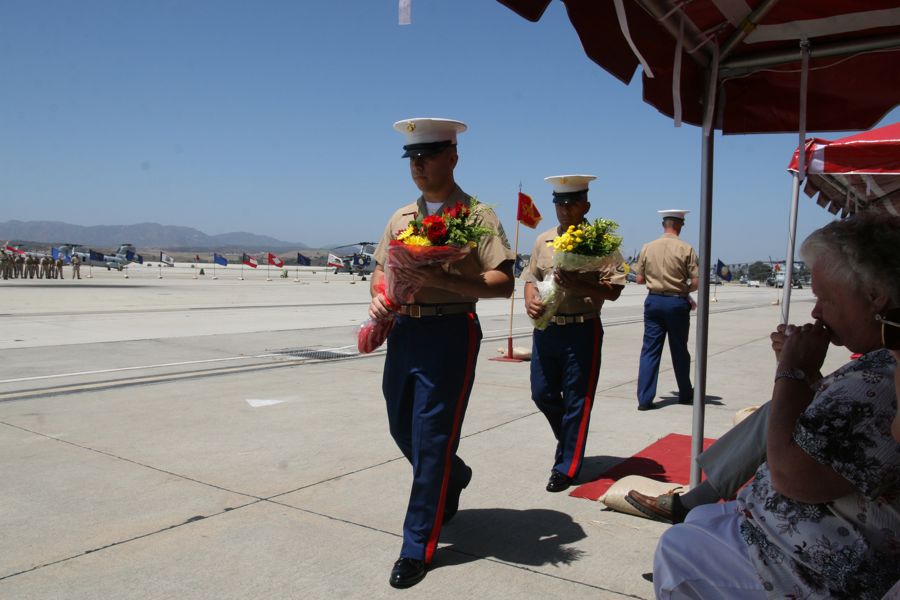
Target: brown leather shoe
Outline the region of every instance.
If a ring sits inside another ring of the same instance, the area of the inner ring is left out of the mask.
[[[674,493],[664,494],[657,497],[648,496],[634,490],[630,490],[625,498],[628,503],[650,519],[667,523],[674,524],[683,522],[687,512],[681,504],[678,493]]]

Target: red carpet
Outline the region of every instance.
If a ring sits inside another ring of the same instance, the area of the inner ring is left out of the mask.
[[[691,436],[678,434],[670,434],[602,473],[598,479],[581,485],[571,492],[569,496],[594,500],[599,499],[615,481],[628,475],[639,475],[660,481],[686,484],[690,478],[690,460]],[[716,440],[704,438],[703,449],[707,448]]]

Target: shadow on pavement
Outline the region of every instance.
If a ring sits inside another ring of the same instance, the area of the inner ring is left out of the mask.
[[[653,478],[661,476],[665,476],[666,470],[660,463],[655,460],[643,457],[636,457],[592,456],[594,457],[585,457],[581,471],[576,482],[578,486],[598,479],[613,467],[621,463],[627,459],[631,460],[633,474],[639,474],[646,477]]]
[[[452,523],[444,527],[441,532],[441,541],[450,544],[437,552],[432,568],[462,564],[490,557],[506,562],[531,566],[570,564],[580,559],[584,553],[581,549],[565,547],[586,537],[584,530],[568,514],[548,509],[534,509],[522,510],[493,508],[460,510]]]

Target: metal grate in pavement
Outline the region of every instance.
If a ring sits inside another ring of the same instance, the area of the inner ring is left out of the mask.
[[[337,360],[349,358],[357,356],[359,352],[340,349],[329,349],[318,347],[301,347],[299,348],[291,348],[273,351],[272,354],[294,358],[325,361],[330,360]]]

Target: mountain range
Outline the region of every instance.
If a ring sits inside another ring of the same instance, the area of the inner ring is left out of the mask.
[[[215,235],[209,235],[193,228],[152,223],[142,223],[130,225],[110,225],[84,226],[52,221],[11,221],[0,222],[0,243],[23,241],[46,244],[71,243],[84,246],[115,247],[123,243],[130,243],[139,248],[144,247],[173,249],[215,249],[273,250],[287,248],[307,248],[305,244],[280,240],[267,236],[244,232],[233,232]]]

